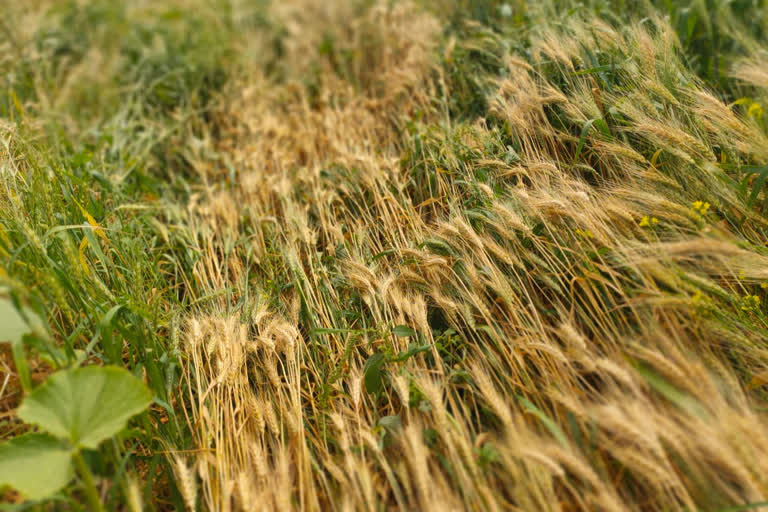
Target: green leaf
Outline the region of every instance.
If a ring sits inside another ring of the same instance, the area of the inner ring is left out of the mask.
[[[343,328],[316,328],[311,330],[313,334],[335,334],[352,333],[359,331],[355,329]]]
[[[638,363],[635,367],[638,372],[654,390],[668,400],[692,415],[705,420],[708,416],[706,409],[691,395],[681,390],[666,380],[659,374],[649,367]]]
[[[518,399],[524,407],[526,411],[536,416],[545,426],[564,448],[568,448],[569,444],[567,438],[558,425],[526,398],[518,394]]]
[[[477,456],[477,461],[479,466],[485,467],[499,460],[500,456],[498,451],[492,443],[488,442],[479,447],[474,450]]]
[[[603,72],[608,71],[614,71],[621,68],[612,64],[609,65],[603,65],[590,68],[574,72],[570,72],[569,75],[574,76],[578,76]]]
[[[364,382],[367,393],[373,394],[378,393],[382,387],[382,367],[385,361],[385,356],[381,353],[376,353],[369,357],[364,366]]]
[[[722,509],[718,512],[742,512],[756,509],[764,507],[768,507],[768,501],[763,501],[761,502],[755,502]]]
[[[0,444],[0,487],[7,485],[13,488],[29,499],[38,500],[51,496],[65,486],[73,477],[70,449],[59,440],[49,435],[40,433],[30,433],[14,438],[7,442]]]
[[[601,130],[604,135],[610,138],[610,131],[605,121],[600,118],[594,118],[587,121],[583,126],[580,137],[574,157],[573,163],[577,164],[579,157],[586,142],[587,136],[593,125]]]
[[[142,382],[125,369],[114,367],[92,367],[55,372],[48,379],[25,398],[18,410],[18,416],[24,421],[38,425],[57,437],[68,439],[76,447],[97,448],[100,442],[118,433],[125,425],[128,419],[147,408],[152,400],[152,394]]]
[[[120,343],[115,342],[113,338],[114,322],[116,316],[124,306],[122,304],[118,304],[110,309],[101,320],[99,324],[99,328],[102,340],[102,345],[106,354],[111,362],[116,364],[120,362],[122,358],[122,347]]]
[[[398,325],[392,330],[392,334],[398,337],[407,337],[416,335],[415,331],[409,327],[405,325]]]
[[[421,345],[411,344],[407,351],[403,351],[398,354],[395,358],[390,359],[390,362],[402,362],[406,361],[410,358],[419,353],[429,351],[432,345],[427,344]]]
[[[371,258],[371,263],[385,256],[390,255],[395,253],[394,249],[386,249],[378,253]]]
[[[752,190],[747,202],[748,207],[752,208],[760,192],[768,179],[768,164],[762,168],[759,169],[759,173],[757,179],[753,182]],[[757,170],[755,173],[758,174]]]
[[[10,298],[4,297],[0,297],[0,342],[9,342],[12,344],[20,344],[24,335],[30,333],[32,329],[27,324],[25,320],[13,304]]]
[[[420,245],[420,247],[426,247],[433,252],[440,255],[447,256],[457,256],[456,251],[448,244],[444,241],[439,239],[433,238],[428,238],[423,241]]]
[[[35,313],[30,310],[26,309],[27,318],[31,320],[31,324],[27,322],[24,317],[14,305],[10,298],[6,297],[0,297],[0,342],[10,342],[12,349],[12,356],[24,390],[26,392],[30,390],[32,385],[29,369],[25,356],[23,342],[24,336],[33,332],[44,333],[41,322]]]

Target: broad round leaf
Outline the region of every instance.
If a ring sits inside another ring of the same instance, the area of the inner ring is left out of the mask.
[[[152,399],[151,393],[142,382],[125,369],[114,367],[91,367],[57,372],[48,377],[45,382],[26,397],[18,410],[18,416],[26,422],[36,424],[56,436],[67,439],[76,447],[96,448],[100,442],[118,433],[125,425],[128,419],[147,408]]]
[[[17,437],[7,442],[0,444],[0,487],[7,485],[13,488],[29,499],[38,500],[49,497],[65,486],[73,477],[70,449],[59,440],[47,434],[33,433]]]

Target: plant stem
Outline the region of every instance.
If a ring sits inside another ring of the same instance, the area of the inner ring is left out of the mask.
[[[92,473],[79,450],[73,454],[73,459],[78,472],[85,486],[86,497],[89,505],[89,509],[93,512],[103,512],[103,507],[96,488]]]

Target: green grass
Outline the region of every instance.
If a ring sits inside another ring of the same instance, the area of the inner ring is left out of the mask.
[[[116,476],[108,504],[124,500],[119,491],[127,467],[139,467],[146,485],[145,503],[173,500],[165,458],[152,453],[189,444],[185,421],[172,406],[180,375],[177,341],[178,318],[189,305],[186,277],[198,257],[189,240],[173,226],[180,208],[196,181],[189,162],[191,140],[200,135],[197,126],[223,83],[226,72],[221,63],[229,50],[229,27],[220,19],[168,7],[130,13],[119,3],[103,1],[84,4],[62,1],[52,6],[27,41],[14,41],[24,58],[9,58],[3,65],[3,100],[0,104],[0,115],[8,121],[4,126],[0,252],[5,280],[13,293],[44,312],[69,366],[77,361],[123,365],[146,380],[156,397],[152,412],[119,444],[131,458],[110,446],[90,455],[90,461],[106,476]],[[13,418],[3,420],[4,432],[18,432]],[[44,355],[30,350],[29,356],[37,361]],[[97,60],[96,69],[88,69],[90,60]],[[150,470],[167,476],[151,477]]]

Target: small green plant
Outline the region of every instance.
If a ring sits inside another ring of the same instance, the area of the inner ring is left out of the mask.
[[[422,343],[416,344],[411,343],[408,350],[400,352],[396,355],[380,352],[376,352],[368,358],[364,366],[364,382],[366,391],[371,394],[377,394],[383,389],[383,381],[385,373],[384,366],[389,363],[396,363],[403,362],[421,352],[429,350],[430,345]],[[392,334],[397,337],[413,337],[417,336],[417,332],[405,325],[398,325],[392,329]]]
[[[115,435],[123,429],[128,419],[146,409],[152,400],[152,394],[142,382],[128,371],[118,367],[91,367],[63,369],[54,373],[25,397],[17,411],[17,416],[26,423],[37,426],[40,430],[16,437],[0,445],[0,487],[10,486],[32,501],[51,497],[71,481],[76,470],[82,481],[90,509],[100,511],[102,507],[92,474],[82,454],[82,449],[97,449],[101,442]],[[29,324],[7,298],[0,300],[0,341],[10,341],[19,373],[26,389],[30,386],[28,369],[23,354],[23,341],[32,330]]]
[[[66,485],[73,477],[73,465],[83,482],[91,510],[102,510],[92,474],[81,453],[83,449],[96,449],[101,442],[113,436],[123,429],[128,419],[146,409],[152,400],[152,395],[142,382],[126,370],[116,367],[84,367],[56,372],[25,398],[18,411],[18,417],[28,423],[36,425],[43,431],[25,434],[0,445],[0,485],[9,485],[30,499],[37,500],[48,498]]]

